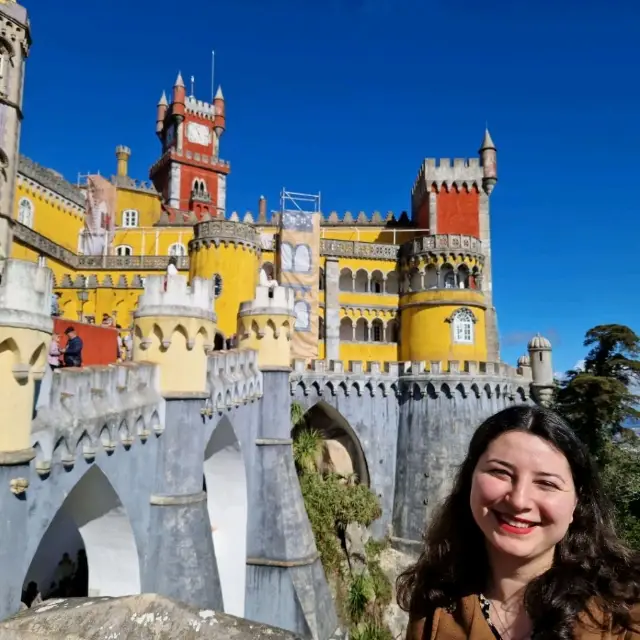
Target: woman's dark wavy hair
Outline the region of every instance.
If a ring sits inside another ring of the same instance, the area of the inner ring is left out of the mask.
[[[429,616],[436,608],[451,606],[462,597],[484,591],[489,570],[484,537],[469,509],[472,476],[479,459],[492,441],[505,432],[519,430],[541,437],[564,454],[570,465],[577,494],[577,504],[572,522],[564,538],[557,544],[553,567],[529,584],[524,595],[525,608],[534,624],[535,638],[571,639],[579,616],[583,612],[591,613],[587,604],[596,602],[604,613],[611,615],[614,629],[631,629],[630,607],[640,602],[640,559],[616,536],[611,507],[602,490],[597,469],[584,446],[564,420],[552,411],[536,406],[514,406],[499,412],[485,421],[473,435],[466,458],[460,467],[453,489],[427,529],[425,549],[416,563],[400,575],[397,585],[398,604],[415,619]]]

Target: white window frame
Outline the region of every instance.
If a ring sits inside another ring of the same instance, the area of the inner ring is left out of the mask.
[[[131,256],[133,255],[133,250],[131,246],[129,245],[119,245],[115,247],[115,255],[120,257]]]
[[[168,255],[174,257],[187,257],[187,250],[183,243],[174,243],[169,246]]]
[[[452,319],[453,342],[457,344],[474,344],[475,338],[475,328],[474,326],[476,319],[473,313],[468,309],[464,308],[455,312]]]
[[[128,209],[122,211],[122,217],[121,222],[123,228],[137,228],[139,225],[139,212],[134,209]]]
[[[21,197],[18,203],[18,222],[32,229],[34,224],[35,211],[35,207],[32,201],[29,198]],[[26,205],[28,209],[28,213],[24,216],[22,209],[22,205]]]

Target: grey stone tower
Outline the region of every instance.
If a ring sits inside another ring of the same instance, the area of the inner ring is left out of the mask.
[[[18,163],[20,134],[21,129],[25,63],[31,42],[27,10],[13,0],[4,0],[0,5],[0,17],[2,21],[2,30],[0,30],[0,272],[3,268],[4,260],[9,257],[12,238],[12,222],[14,206],[15,183]]]

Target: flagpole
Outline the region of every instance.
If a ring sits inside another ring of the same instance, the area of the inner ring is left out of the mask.
[[[214,76],[215,56],[215,52],[216,51],[212,50],[211,71],[211,98],[213,102],[213,100],[215,95]]]

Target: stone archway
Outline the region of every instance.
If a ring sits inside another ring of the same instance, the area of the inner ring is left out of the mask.
[[[369,486],[370,480],[367,462],[361,443],[357,435],[344,416],[336,409],[323,401],[320,401],[306,412],[303,419],[298,427],[294,428],[293,434],[294,438],[298,428],[306,428],[318,431],[325,440],[325,463],[329,469],[346,476],[355,473],[358,482]]]
[[[225,613],[243,617],[245,605],[247,529],[247,477],[245,464],[240,445],[231,424],[227,418],[223,417],[216,427],[205,449],[204,462],[204,486],[207,493],[207,505],[220,580]]]
[[[68,495],[53,519],[41,540],[25,577],[25,587],[32,581],[36,582],[43,596],[59,595],[61,578],[72,572],[67,561],[73,562],[75,566],[75,577],[72,588],[64,577],[65,589],[71,588],[73,596],[121,596],[141,593],[140,564],[136,543],[127,513],[111,484],[99,467],[92,466]]]

